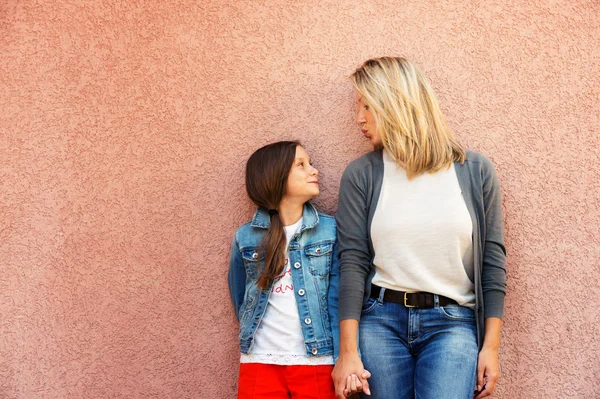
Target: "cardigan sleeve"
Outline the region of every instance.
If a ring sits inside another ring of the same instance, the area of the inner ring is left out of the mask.
[[[368,213],[366,180],[363,174],[364,169],[358,169],[351,163],[343,173],[340,185],[338,208],[336,216],[338,235],[340,278],[339,301],[339,320],[351,319],[360,320],[362,307],[365,282],[369,274],[371,261],[371,256],[369,247],[368,224]]]
[[[502,318],[504,310],[504,300],[506,292],[506,252],[504,242],[502,207],[500,184],[492,164],[487,158],[482,157],[481,169],[483,186],[483,199],[485,222],[485,232],[483,253],[482,276],[481,280],[484,300],[484,317],[495,317]]]

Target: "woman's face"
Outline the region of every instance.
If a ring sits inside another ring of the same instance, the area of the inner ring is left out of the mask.
[[[306,151],[302,146],[297,146],[296,151],[295,158],[288,176],[286,193],[284,197],[288,200],[297,200],[303,203],[318,195],[319,194],[318,175],[318,170],[312,166],[310,157]]]
[[[380,135],[377,130],[376,122],[374,116],[371,111],[369,105],[364,102],[361,94],[356,91],[356,100],[358,111],[356,121],[360,126],[362,134],[370,140],[371,145],[375,148],[380,147],[382,143]]]

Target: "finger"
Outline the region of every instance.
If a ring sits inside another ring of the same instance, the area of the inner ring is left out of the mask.
[[[369,384],[367,380],[365,378],[362,382],[363,385],[362,389],[363,393],[370,396],[371,394],[369,387]]]
[[[367,379],[371,377],[371,373],[368,370],[364,369],[363,374],[362,372],[361,376],[363,380]]]
[[[357,392],[356,391],[352,386],[352,377],[350,374],[346,379],[346,387],[345,385],[346,390],[349,392],[349,396]]]
[[[477,370],[477,391],[482,391],[484,384],[484,377],[485,367],[480,365]]]
[[[352,392],[353,393],[357,393],[360,391],[358,385],[357,386],[358,378],[355,374],[352,374],[351,382]]]
[[[495,390],[498,378],[497,374],[493,376],[486,376],[485,379],[485,383],[483,386],[483,390],[474,398],[477,399],[484,398],[489,396],[492,395]]]
[[[349,389],[344,389],[344,395],[342,399],[345,398],[347,398],[351,396],[351,393],[347,390]]]
[[[479,399],[487,397],[491,395],[491,391],[490,393],[486,387],[485,389],[478,394],[474,399]]]

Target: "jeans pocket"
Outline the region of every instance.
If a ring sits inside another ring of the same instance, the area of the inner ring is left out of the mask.
[[[370,298],[369,298],[366,303],[363,306],[361,313],[363,315],[367,314],[373,311],[379,304],[377,300],[378,299]]]
[[[441,313],[447,318],[451,320],[461,320],[465,321],[474,322],[475,320],[475,315],[473,310],[469,308],[463,306],[457,305],[450,305],[448,306],[440,307]]]

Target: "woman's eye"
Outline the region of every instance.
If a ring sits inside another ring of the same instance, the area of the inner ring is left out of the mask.
[[[369,110],[370,107],[367,105],[364,106],[365,110]]]

